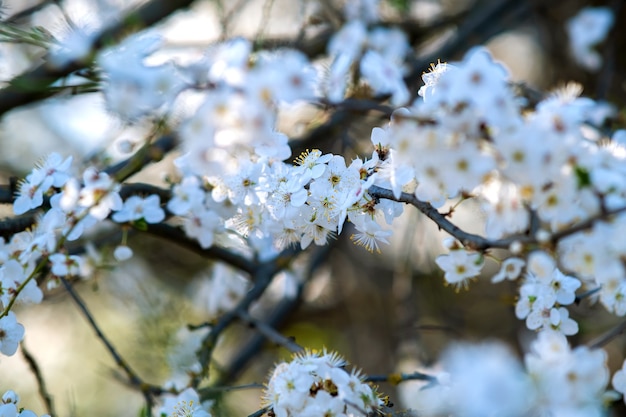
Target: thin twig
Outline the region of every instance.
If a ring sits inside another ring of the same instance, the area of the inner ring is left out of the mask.
[[[416,380],[427,381],[433,383],[437,382],[437,378],[434,376],[416,371],[412,373],[394,373],[387,375],[374,375],[365,377],[364,380],[367,382],[388,382],[394,385],[398,384],[405,381]]]
[[[267,406],[249,415],[248,417],[260,417],[267,413],[271,408],[271,406]]]
[[[251,316],[247,311],[237,311],[240,318],[252,326],[267,339],[287,349],[293,353],[301,352],[305,349],[292,339],[281,334],[268,324]]]
[[[584,299],[588,297],[592,296],[598,293],[601,289],[601,287],[597,287],[589,290],[581,294],[576,295],[574,303],[577,305]]]
[[[376,186],[371,186],[368,193],[375,198],[381,198],[406,203],[414,206],[437,224],[439,228],[445,231],[458,240],[465,246],[476,250],[483,251],[490,248],[501,248],[508,249],[512,243],[518,241],[523,244],[535,242],[534,238],[527,236],[517,236],[510,238],[499,240],[491,240],[478,235],[466,232],[451,222],[442,214],[429,203],[418,199],[412,194],[402,192],[398,199],[396,198],[391,190],[386,189]]]
[[[55,3],[55,0],[44,0],[44,1],[26,8],[10,16],[3,20],[4,23],[10,23],[15,24],[30,17],[35,13],[50,5]]]
[[[176,135],[172,134],[168,134],[160,137],[153,142],[148,144],[139,151],[127,159],[104,169],[103,171],[110,175],[115,177],[119,183],[140,171],[148,164],[161,161],[165,155],[175,149],[179,141]]]
[[[268,24],[271,13],[272,8],[274,4],[274,0],[265,0],[262,10],[262,16],[256,33],[254,37],[255,39],[259,39],[263,37],[263,34]]]
[[[212,394],[217,393],[221,393],[235,391],[253,389],[260,389],[264,388],[264,385],[260,383],[249,383],[249,384],[230,386],[223,386],[207,387],[198,389],[197,393],[203,398]]]
[[[587,343],[587,346],[592,349],[596,349],[600,348],[604,346],[617,337],[626,331],[626,321],[624,321],[617,325],[602,335],[594,339]]]
[[[221,317],[202,342],[202,345],[198,353],[198,358],[202,368],[201,377],[209,377],[209,367],[212,357],[213,351],[220,336],[239,316],[239,311],[248,311],[252,303],[256,301],[263,295],[277,273],[287,267],[296,254],[299,253],[299,249],[289,248],[283,251],[275,257],[267,261],[255,265],[252,269],[251,278],[254,283],[253,287],[248,292],[235,308],[226,313]],[[196,387],[200,383],[200,378],[194,378],[192,385]]]
[[[234,252],[214,245],[206,249],[202,248],[197,240],[189,238],[182,229],[162,223],[156,224],[147,224],[145,232],[155,236],[160,237],[187,249],[207,259],[214,259],[219,260],[244,272],[251,274],[255,271],[256,265],[254,261]]]
[[[140,389],[144,397],[146,404],[147,411],[151,416],[151,411],[153,407],[152,391],[144,388],[149,385],[144,383],[142,379],[135,373],[125,359],[120,355],[112,344],[99,327],[85,303],[72,286],[64,277],[59,277],[65,288],[84,316],[115,362],[117,366],[123,370],[127,377],[129,382],[132,386]]]
[[[45,406],[46,411],[51,417],[55,417],[57,415],[54,406],[53,399],[48,390],[40,368],[35,358],[26,347],[26,346],[23,340],[21,343],[21,351],[24,357],[36,379],[38,387],[38,391],[41,398]]]

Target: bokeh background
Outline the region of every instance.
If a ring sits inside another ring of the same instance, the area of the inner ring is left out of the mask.
[[[383,247],[382,254],[371,254],[349,242],[349,229],[323,251],[311,253],[319,258],[299,302],[291,304],[276,321],[284,335],[291,336],[302,346],[335,350],[366,373],[374,375],[420,370],[435,366],[440,352],[453,341],[500,339],[522,355],[533,336],[514,315],[515,283],[490,284],[495,265],[465,292],[446,287],[433,258],[444,251],[441,245],[443,236],[430,221],[409,208],[396,225],[390,245]],[[459,60],[471,45],[485,44],[510,70],[512,80],[524,83],[531,93],[547,92],[572,80],[583,84],[585,95],[616,104],[618,126],[626,99],[626,54],[625,10],[618,1],[538,0],[380,0],[384,20],[409,28],[415,57],[415,74],[426,71],[429,62]],[[168,356],[180,327],[205,322],[212,263],[163,240],[136,234],[129,239],[136,256],[82,283],[78,289],[107,336],[144,379],[159,384],[169,378]],[[26,329],[25,345],[38,362],[61,416],[138,416],[143,397],[120,382],[115,365],[67,295],[58,290],[49,292],[43,304],[20,309],[19,316]],[[23,177],[38,159],[54,150],[84,161],[104,155],[114,161],[124,157],[119,143],[138,141],[149,126],[128,126],[106,113],[100,92],[87,94],[65,95],[7,113],[0,120],[0,180],[7,184],[11,176]],[[240,36],[271,44],[275,39],[289,40],[301,33],[308,39],[323,39],[339,21],[344,2],[329,0],[197,0],[191,8],[177,12],[157,27],[167,41],[159,59],[193,60],[201,57],[206,48],[221,39]],[[275,362],[290,355],[285,349],[268,342],[261,345],[245,362],[232,364],[253,332],[244,325],[236,325],[226,334],[215,355],[225,371],[225,386],[254,385],[246,388],[220,391],[220,416],[245,416],[260,408],[260,387]],[[351,115],[332,130],[312,135],[314,124],[328,119],[330,115],[312,106],[302,105],[281,114],[280,126],[292,139],[296,157],[299,149],[316,148],[350,157],[370,155],[370,128],[387,123],[377,115]],[[137,2],[117,0],[2,1],[3,20],[18,15],[16,22],[25,27],[39,26],[57,38],[66,33],[68,17],[77,24],[97,28]],[[605,5],[617,11],[615,28],[600,49],[606,64],[596,73],[579,68],[569,54],[565,25],[583,6]],[[22,405],[42,414],[44,410],[34,377],[21,353],[0,359],[0,391],[15,389],[22,398]],[[599,307],[584,302],[570,310],[582,329],[571,343],[585,343],[620,322]],[[4,82],[38,62],[43,52],[39,48],[0,42],[0,82]],[[453,220],[469,231],[480,232],[483,219],[479,208],[467,200],[454,213]],[[390,395],[399,408],[410,406],[416,383],[406,383],[400,388],[382,383],[380,390]],[[142,173],[138,180],[160,184],[173,172],[171,156]],[[254,311],[259,314],[285,296],[286,279],[278,280]],[[619,336],[607,346],[612,370],[621,367],[626,340]],[[20,17],[22,11],[41,4],[36,11]],[[323,67],[323,55],[310,51]],[[10,207],[1,207],[3,217],[11,214]],[[416,91],[420,84],[417,78],[411,88]]]

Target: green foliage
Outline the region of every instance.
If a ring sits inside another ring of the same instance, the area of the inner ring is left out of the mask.
[[[140,231],[147,231],[148,229],[148,224],[142,217],[141,219],[134,221],[133,224],[134,228]]]
[[[396,9],[400,12],[405,13],[409,11],[410,9],[411,4],[411,0],[387,0],[391,7],[392,7]]]
[[[591,185],[591,180],[589,171],[583,167],[579,166],[576,166],[574,170],[576,176],[578,188],[583,188]]]

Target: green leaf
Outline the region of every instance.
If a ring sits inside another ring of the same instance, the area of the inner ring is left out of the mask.
[[[576,176],[577,180],[577,184],[579,189],[590,186],[591,184],[590,174],[588,170],[580,166],[576,166],[574,169],[574,172]]]
[[[388,0],[388,2],[392,7],[396,9],[400,12],[407,13],[410,9],[411,1],[409,0]]]
[[[135,229],[142,231],[147,231],[148,229],[148,224],[143,218],[133,222],[133,225]]]

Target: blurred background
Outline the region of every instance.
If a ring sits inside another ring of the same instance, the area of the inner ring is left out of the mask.
[[[305,281],[301,299],[287,304],[276,318],[281,332],[307,347],[335,350],[369,375],[417,371],[436,364],[440,352],[452,341],[500,339],[522,355],[533,336],[514,315],[516,283],[490,284],[495,267],[485,269],[486,276],[459,293],[445,285],[433,258],[444,251],[441,242],[444,237],[430,221],[408,208],[396,225],[390,245],[382,247],[382,254],[371,254],[349,242],[350,230],[345,231],[326,249],[312,250],[293,266]],[[618,115],[610,128],[620,127],[626,95],[626,53],[626,35],[621,24],[626,16],[620,1],[536,0],[381,0],[383,23],[407,28],[415,56],[410,68],[410,85],[414,94],[421,84],[419,78],[431,62],[459,60],[472,45],[483,44],[509,69],[513,81],[522,83],[532,95],[575,81],[583,85],[585,96],[614,103]],[[181,327],[206,321],[213,263],[165,241],[136,234],[128,241],[136,256],[82,283],[78,289],[105,333],[142,378],[160,385],[170,376],[168,357]],[[20,309],[19,316],[26,329],[25,345],[39,363],[61,416],[137,416],[144,399],[121,382],[114,363],[63,290],[50,291],[42,305]],[[189,9],[177,11],[157,27],[167,40],[162,59],[198,59],[212,43],[239,35],[268,45],[300,36],[310,40],[308,54],[321,62],[328,37],[340,22],[344,2],[327,0],[196,0]],[[126,157],[119,143],[132,142],[149,131],[149,126],[129,126],[107,113],[100,92],[67,94],[6,113],[0,121],[0,180],[7,184],[11,176],[23,177],[41,157],[53,151],[75,155],[78,161],[105,157],[113,161]],[[386,118],[370,114],[350,114],[330,131],[316,132],[314,124],[328,120],[330,115],[316,107],[303,105],[280,114],[280,128],[292,138],[295,157],[300,149],[315,148],[350,157],[371,155],[370,129],[386,124]],[[29,28],[35,26],[60,39],[68,29],[68,21],[96,30],[142,2],[115,0],[2,1],[2,19]],[[224,386],[262,384],[274,363],[290,355],[285,349],[265,341],[249,352],[242,352],[254,331],[238,323],[226,333],[216,353]],[[616,11],[615,25],[606,42],[597,48],[605,64],[594,72],[578,66],[569,51],[566,23],[584,6],[607,6]],[[20,353],[0,360],[0,391],[15,389],[22,398],[22,405],[39,413],[44,411],[34,378]],[[620,321],[600,308],[584,302],[569,309],[582,330],[570,340],[575,345],[593,339]],[[34,46],[0,42],[0,84],[38,63],[44,51]],[[222,416],[246,416],[260,408],[259,387],[216,392]],[[466,230],[481,233],[482,212],[468,200],[454,214],[453,221]],[[282,277],[252,311],[261,316],[289,293],[290,278]],[[401,389],[383,383],[380,388],[400,407],[411,407],[412,391],[419,383],[404,383]],[[134,179],[162,185],[166,174],[172,175],[172,155]],[[621,336],[607,346],[612,370],[621,367],[626,341]],[[10,207],[1,207],[3,216],[11,215]]]

